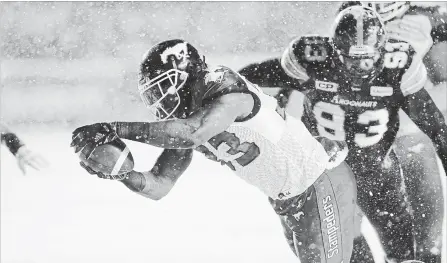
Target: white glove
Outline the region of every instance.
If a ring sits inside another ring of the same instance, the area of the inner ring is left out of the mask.
[[[48,162],[41,156],[35,153],[30,150],[25,146],[21,146],[23,147],[20,147],[15,155],[16,159],[17,159],[18,165],[23,174],[26,175],[26,169],[28,166],[33,168],[36,170],[40,170],[48,166]]]

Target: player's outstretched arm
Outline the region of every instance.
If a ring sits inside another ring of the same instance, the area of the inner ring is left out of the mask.
[[[301,90],[300,82],[296,79],[289,76],[282,67],[280,58],[275,58],[264,61],[260,63],[256,63],[250,64],[246,66],[239,70],[239,73],[251,82],[262,87],[269,87],[274,88],[278,87],[283,88],[288,88],[297,90]]]
[[[173,119],[164,121],[152,122],[126,122],[96,123],[78,128],[73,132],[72,137],[71,147],[75,147],[75,152],[77,152],[88,144],[93,142],[97,146],[112,140],[116,136],[121,138],[135,141],[166,149],[193,149],[209,140],[214,136],[224,131],[238,118],[246,117],[250,115],[254,106],[254,99],[252,95],[247,93],[229,93],[216,98],[209,103],[199,109],[185,119]]]
[[[192,161],[193,150],[189,149],[165,149],[159,157],[151,171],[143,172],[131,171],[126,178],[120,181],[131,190],[145,197],[155,200],[159,200],[168,194],[175,184],[178,179],[184,172]]]
[[[447,171],[447,128],[445,118],[432,99],[429,94],[424,88],[418,91],[405,97],[403,109],[412,120],[432,141],[441,160],[445,171]]]
[[[27,167],[31,167],[35,169],[35,170],[39,170],[44,167],[48,166],[48,162],[44,158],[28,149],[24,143],[19,138],[15,133],[8,129],[6,125],[0,123],[1,142],[5,144],[13,155],[16,157],[18,165],[23,174],[26,174]]]
[[[254,105],[254,100],[252,95],[244,93],[230,93],[214,99],[211,103],[199,109],[186,119],[177,119],[155,122],[117,122],[111,123],[119,137],[148,144],[154,146],[167,149],[193,149],[209,140],[214,136],[222,132],[230,126],[237,118],[246,116],[250,114]]]

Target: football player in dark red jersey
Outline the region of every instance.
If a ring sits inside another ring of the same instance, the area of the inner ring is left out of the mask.
[[[1,142],[5,144],[13,155],[16,157],[18,165],[23,174],[26,174],[26,168],[31,167],[38,170],[47,166],[48,164],[44,158],[28,149],[23,142],[19,139],[17,135],[9,129],[4,124],[0,123]]]
[[[305,95],[303,121],[313,134],[326,137],[332,140],[345,140],[350,150],[347,161],[356,174],[359,194],[358,203],[373,225],[377,229],[389,261],[399,262],[416,259],[426,262],[440,262],[440,251],[442,247],[442,218],[443,214],[441,182],[439,176],[433,180],[427,189],[437,190],[441,195],[436,204],[430,203],[421,204],[433,208],[433,219],[426,227],[423,240],[419,240],[417,254],[414,245],[414,222],[404,185],[400,163],[392,147],[399,127],[399,110],[403,110],[410,118],[432,141],[445,169],[447,164],[447,128],[442,114],[424,88],[427,76],[422,60],[431,45],[431,37],[420,25],[411,19],[404,19],[386,30],[383,22],[375,11],[361,6],[353,6],[342,11],[337,17],[334,24],[331,37],[313,36],[304,36],[293,40],[280,59],[274,59],[250,65],[242,69],[240,73],[253,83],[267,87],[280,87],[303,91]],[[419,212],[420,207],[413,207],[415,214]],[[422,192],[421,196],[430,195],[434,193]]]
[[[77,153],[87,144],[101,145],[116,136],[148,144],[165,149],[151,171],[141,172],[133,171],[125,175],[111,177],[93,171],[92,167],[82,166],[102,178],[117,179],[132,190],[145,197],[157,200],[167,195],[190,162],[194,149],[204,154],[207,158],[227,166],[238,176],[267,195],[284,227],[294,233],[291,242],[293,251],[303,263],[339,263],[350,259],[353,242],[356,205],[356,192],[353,173],[343,161],[342,150],[328,154],[323,146],[331,146],[331,141],[324,138],[315,139],[302,123],[279,108],[275,99],[265,94],[261,90],[234,71],[224,66],[212,67],[207,65],[193,46],[182,40],[168,40],[156,45],[148,51],[140,65],[139,89],[143,100],[155,115],[158,122],[128,122],[98,123],[81,127],[73,132],[72,146]]]

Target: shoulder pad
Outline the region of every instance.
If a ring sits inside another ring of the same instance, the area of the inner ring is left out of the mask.
[[[400,86],[402,94],[405,96],[415,93],[420,90],[425,86],[428,77],[427,75],[427,71],[421,59],[416,61],[413,61],[411,65],[406,69],[402,77]]]
[[[249,82],[242,76],[238,73],[227,67],[223,66],[218,66],[210,69],[204,78],[205,88],[205,92],[203,98],[207,100],[213,99],[220,96],[231,93],[253,93],[253,85]]]
[[[383,65],[385,69],[390,70],[396,69],[397,70],[407,69],[411,65],[413,54],[414,56],[414,51],[408,43],[404,42],[396,42],[398,41],[390,42],[385,43],[385,53],[383,59]]]
[[[256,115],[260,108],[261,103],[258,95],[259,89],[249,82],[242,76],[238,73],[227,67],[223,66],[219,66],[214,68],[209,69],[208,73],[204,76],[205,92],[203,98],[203,102],[207,103],[217,98],[226,94],[235,93],[246,93],[252,95],[254,102],[254,106],[252,111],[249,115],[244,118],[236,120],[238,122],[247,120],[251,118]]]
[[[227,67],[223,66],[218,66],[210,69],[205,76],[204,80],[206,88],[206,91],[204,95],[205,98],[213,97],[217,94],[235,92],[240,92],[244,91],[248,89],[247,85],[245,81],[238,73]]]
[[[385,47],[386,52],[384,56],[384,62],[383,60],[385,70],[390,78],[394,78],[398,81],[400,81],[400,88],[403,95],[406,96],[414,93],[423,88],[427,79],[427,71],[421,59],[413,60],[414,51],[408,43],[402,42],[388,42]]]
[[[283,68],[288,75],[297,79],[301,79],[306,81],[309,77],[307,71],[308,67],[312,65],[321,67],[325,67],[330,64],[331,59],[333,55],[333,50],[330,38],[317,35],[306,35],[295,39],[291,42],[283,54],[281,60],[281,64]]]
[[[331,42],[331,38],[327,37],[315,35],[307,35],[300,38],[295,44],[294,48],[294,52],[298,59],[303,62],[312,63],[312,62],[323,63],[327,61],[333,54],[333,48]]]

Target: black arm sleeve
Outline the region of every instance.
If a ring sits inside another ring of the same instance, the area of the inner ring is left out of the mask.
[[[159,176],[164,176],[170,178],[174,182],[183,174],[190,164],[192,159],[193,153],[193,149],[165,149],[159,157],[157,161],[151,171],[154,175]]]
[[[298,80],[288,76],[282,67],[281,62],[279,58],[275,58],[264,61],[260,63],[254,63],[246,66],[238,71],[243,76],[249,81],[261,87],[272,87],[287,88],[294,89],[299,91],[303,90]]]
[[[160,155],[151,171],[152,174],[158,178],[169,178],[174,184],[188,167],[191,162],[193,154],[193,150],[191,149],[182,150],[170,149],[165,149]],[[128,178],[121,181],[131,190],[135,192],[141,192],[145,187],[147,182],[142,174],[138,172],[134,172],[129,174]]]
[[[5,144],[9,149],[12,154],[15,155],[20,147],[22,147],[24,144],[18,137],[15,133],[11,132],[6,126],[0,123],[1,142],[4,142]]]
[[[432,99],[429,94],[425,89],[422,89],[417,92],[406,97],[405,96],[404,104],[402,108],[412,120],[432,141],[436,149],[438,155],[442,162],[445,171],[447,171],[447,128],[445,118]]]

